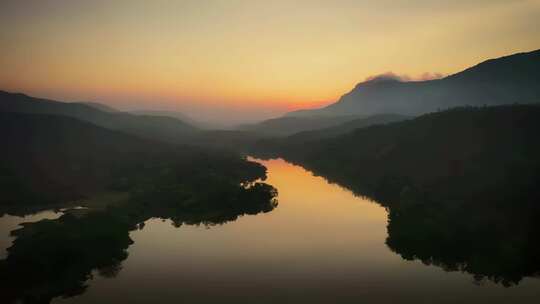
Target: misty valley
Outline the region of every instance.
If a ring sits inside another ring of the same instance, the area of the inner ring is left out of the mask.
[[[0,90],[0,302],[9,303],[313,303],[420,303],[537,303],[540,298],[540,87],[540,50],[489,60],[448,77],[419,81],[407,81],[386,75],[366,80],[328,107],[296,111],[257,123],[246,123],[231,129],[214,129],[165,111],[123,111],[94,102],[63,102]]]

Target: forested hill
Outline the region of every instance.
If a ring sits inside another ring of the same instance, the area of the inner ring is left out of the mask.
[[[37,205],[46,209],[48,205],[90,196],[103,191],[120,191],[129,192],[146,188],[157,189],[164,187],[163,191],[179,202],[184,201],[189,193],[210,193],[206,189],[212,185],[219,189],[223,187],[238,188],[241,183],[252,182],[265,176],[265,168],[255,163],[248,162],[234,154],[188,147],[181,145],[172,145],[159,141],[143,139],[136,136],[103,128],[65,116],[11,113],[0,113],[0,134],[3,147],[9,148],[0,150],[0,186],[3,190],[0,200],[0,215],[2,208],[12,206]],[[199,184],[200,190],[188,190],[187,185]],[[170,193],[176,186],[184,189],[182,193]]]
[[[437,200],[490,200],[494,201],[539,198],[538,184],[540,180],[540,143],[538,136],[540,129],[540,106],[513,105],[515,106],[466,107],[428,114],[406,121],[357,129],[347,134],[328,139],[308,141],[298,145],[276,144],[272,141],[261,141],[256,149],[260,155],[281,156],[299,163],[326,177],[349,187],[358,193],[378,196],[379,200],[386,196],[399,196],[405,193],[430,197]]]
[[[186,137],[189,137],[198,132],[198,129],[180,120],[174,118],[157,116],[143,115],[134,115],[129,113],[112,111],[101,109],[92,104],[62,102],[31,97],[23,94],[11,93],[0,91],[0,112],[4,112],[46,114],[66,116],[89,122],[102,127],[125,132],[146,138],[163,140],[168,142],[179,143],[184,142]]]

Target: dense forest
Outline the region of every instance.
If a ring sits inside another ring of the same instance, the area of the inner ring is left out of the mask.
[[[131,135],[106,129],[65,116],[8,113],[0,115],[0,127],[5,148],[0,153],[0,185],[3,194],[0,203],[0,213],[18,214],[22,215],[40,210],[82,204],[88,209],[69,211],[57,220],[46,220],[27,225],[11,233],[16,238],[7,258],[0,261],[1,291],[3,302],[47,303],[55,296],[71,296],[82,293],[93,270],[98,269],[101,275],[112,276],[121,268],[120,264],[127,256],[126,249],[132,243],[128,231],[139,228],[150,218],[170,219],[174,225],[214,225],[232,221],[243,215],[272,211],[277,205],[275,188],[259,181],[265,178],[265,167],[222,151],[205,150],[144,139]]]
[[[6,190],[0,202],[3,208],[34,205],[45,205],[79,199],[103,191],[140,191],[160,186],[164,191],[168,185],[182,184],[186,193],[194,194],[205,187],[204,183],[215,183],[221,187],[227,185],[236,188],[264,177],[265,168],[257,164],[245,161],[234,154],[184,146],[171,145],[163,142],[148,140],[106,129],[67,117],[59,116],[9,113],[1,114],[0,121],[4,144],[11,148],[1,150],[2,186]]]
[[[513,199],[538,199],[538,193],[536,185],[540,177],[540,142],[536,139],[540,128],[540,107],[535,105],[510,105],[489,107],[464,107],[428,114],[406,121],[361,128],[349,133],[331,138],[312,138],[306,141],[300,141],[294,136],[283,139],[268,139],[259,141],[252,150],[262,156],[282,156],[309,168],[315,172],[347,186],[359,194],[371,196],[382,202],[409,197],[435,200],[502,201]]]
[[[540,231],[540,143],[538,136],[540,129],[540,105],[509,105],[489,107],[464,107],[423,115],[411,120],[361,128],[349,133],[330,138],[325,137],[326,132],[314,132],[306,141],[297,136],[259,141],[252,152],[262,157],[283,157],[307,168],[331,181],[353,190],[357,195],[368,196],[387,208],[389,212],[387,246],[407,260],[420,259],[423,263],[437,265],[448,271],[463,271],[473,274],[478,283],[486,278],[507,286],[518,284],[525,276],[537,276],[540,271],[540,247],[535,239]]]

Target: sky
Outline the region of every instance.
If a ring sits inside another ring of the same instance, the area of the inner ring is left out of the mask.
[[[335,101],[361,81],[378,74],[393,73],[412,80],[452,74],[487,59],[540,48],[540,0],[456,0],[452,1],[404,0],[354,1],[350,0],[272,1],[207,0],[189,1],[100,0],[88,1],[62,0],[1,0],[0,8],[0,89],[35,96],[68,101],[97,101],[125,110],[146,109],[180,111],[196,119],[224,123],[236,123],[274,117],[294,109],[319,107]]]

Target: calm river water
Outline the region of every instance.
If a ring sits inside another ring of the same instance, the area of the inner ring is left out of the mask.
[[[170,222],[154,219],[147,221],[144,229],[130,232],[134,243],[128,248],[129,256],[123,263],[121,270],[115,278],[104,278],[96,274],[88,283],[88,289],[81,295],[65,299],[56,297],[53,303],[178,303],[182,302],[191,303],[538,303],[540,299],[540,279],[525,278],[518,285],[507,288],[489,281],[476,284],[471,274],[445,271],[437,266],[427,266],[418,261],[406,261],[386,247],[387,227],[387,211],[376,203],[356,196],[349,191],[312,174],[301,167],[293,165],[283,160],[260,161],[268,168],[268,183],[277,188],[279,193],[279,206],[270,213],[242,217],[235,221],[221,226],[183,226],[176,229]],[[23,218],[8,216],[0,218],[1,237],[0,242],[2,258],[11,240],[7,234],[20,222],[59,217],[51,211]]]

